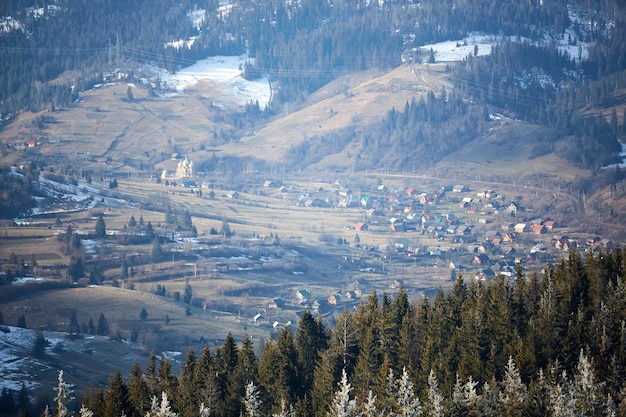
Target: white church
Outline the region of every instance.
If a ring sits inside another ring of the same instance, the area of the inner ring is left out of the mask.
[[[172,179],[179,179],[192,178],[194,175],[194,167],[193,162],[186,158],[179,162],[175,171],[173,174],[169,174],[165,168],[161,175],[161,180]]]

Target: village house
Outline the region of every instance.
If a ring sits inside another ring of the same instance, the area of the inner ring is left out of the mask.
[[[474,278],[475,280],[480,281],[489,281],[495,279],[496,275],[494,271],[490,269],[480,269],[476,274]]]
[[[327,300],[330,305],[337,305],[341,300],[341,298],[339,294],[332,294],[334,295],[330,295]]]
[[[504,234],[503,239],[504,242],[513,243],[515,243],[516,239],[518,238],[519,234],[515,232],[508,232]]]
[[[502,238],[501,234],[497,231],[487,231],[484,236],[484,240],[487,241],[491,242],[495,245],[499,245],[501,243],[502,239]]]
[[[360,221],[355,224],[355,230],[360,231],[367,231],[368,229],[368,225],[364,222]]]
[[[525,233],[527,230],[527,225],[524,223],[519,223],[514,226],[514,231],[519,234]]]
[[[469,190],[470,189],[466,186],[462,185],[454,185],[452,189],[453,192],[458,193],[468,192]]]
[[[478,265],[485,265],[489,266],[490,264],[490,259],[488,255],[484,253],[480,253],[475,255],[474,256],[472,262],[473,264]]]
[[[537,225],[533,225],[532,229],[532,233],[536,235],[546,234],[546,229],[544,225],[540,224],[535,224]]]
[[[296,291],[296,297],[297,299],[300,303],[305,302],[309,299],[311,295],[309,291],[305,289],[301,289],[301,290]]]
[[[506,210],[512,214],[513,215],[518,214],[516,213],[520,212],[524,211],[524,208],[519,205],[519,204],[515,202],[510,202],[506,209]]]
[[[492,190],[481,190],[481,191],[477,193],[477,197],[482,198],[491,198],[496,196],[495,192]]]
[[[548,231],[552,231],[556,226],[556,221],[552,220],[550,220],[544,222],[544,225]]]
[[[389,286],[389,288],[394,289],[398,289],[402,287],[403,285],[403,281],[399,279],[395,279]]]
[[[276,309],[283,308],[285,304],[284,300],[283,300],[279,298],[275,298],[270,302],[268,304],[268,308],[272,309]]]
[[[406,190],[407,195],[410,197],[415,197],[419,195],[420,194],[418,190],[412,187],[408,187]]]
[[[347,301],[348,300],[353,300],[357,299],[357,295],[356,295],[355,291],[346,291],[346,292],[344,295]]]

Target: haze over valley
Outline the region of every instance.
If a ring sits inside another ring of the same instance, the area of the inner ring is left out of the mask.
[[[518,410],[524,415],[559,415],[564,399],[557,394],[580,382],[583,367],[599,383],[593,407],[579,391],[572,404],[583,416],[611,410],[626,416],[623,247],[626,228],[626,178],[624,174],[626,127],[626,14],[621,1],[360,1],[106,1],[94,2],[8,0],[0,8],[0,415],[40,414],[46,405],[59,409],[58,388],[68,382],[79,399],[68,404],[75,416],[83,403],[98,417],[160,415],[148,399],[166,393],[177,416],[252,414],[252,408],[267,415],[286,415],[280,397],[304,416],[327,416],[334,398],[355,399],[358,411],[366,411],[369,389],[379,397],[371,403],[386,415],[402,408],[390,386],[400,384],[420,398],[426,415],[438,416],[432,395],[439,380],[446,415],[485,414],[492,394],[496,410]],[[108,387],[132,385],[133,381],[145,381],[142,404],[115,406]],[[186,374],[203,356],[220,378],[199,382]],[[517,374],[525,396],[515,407],[503,400]],[[458,405],[460,390],[475,390],[479,399]],[[202,414],[201,402],[214,404],[209,414]],[[539,403],[540,389],[551,393]],[[250,401],[258,393],[262,405]]]

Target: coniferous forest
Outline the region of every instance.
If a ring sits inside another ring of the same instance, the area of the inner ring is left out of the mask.
[[[0,5],[0,16],[12,16],[21,25],[0,35],[0,119],[11,121],[20,110],[40,111],[72,106],[81,92],[103,81],[107,74],[121,70],[130,81],[135,81],[131,63],[147,63],[175,71],[207,56],[248,54],[252,61],[243,68],[246,77],[270,76],[273,87],[272,103],[266,111],[246,118],[270,117],[285,103],[301,103],[308,95],[338,77],[355,72],[381,71],[397,67],[403,62],[429,62],[430,56],[419,48],[426,43],[463,38],[473,31],[499,35],[503,38],[486,57],[468,56],[464,62],[449,69],[456,94],[482,106],[486,115],[490,108],[525,121],[555,128],[572,139],[558,149],[552,143],[545,145],[579,167],[596,170],[608,162],[619,148],[616,129],[603,118],[580,112],[610,102],[626,80],[626,25],[623,1],[611,0],[592,2],[577,0],[506,2],[487,0],[468,2],[458,0],[347,1],[234,1],[226,7],[216,0],[179,2],[134,0],[130,1],[109,0],[94,2],[9,0]],[[418,150],[438,144],[429,161],[415,155],[406,155],[397,163],[404,168],[427,166],[458,148],[458,140],[471,141],[483,131],[478,119],[467,117],[463,106],[452,106],[446,110],[450,128],[443,132],[439,124],[416,119],[408,115],[398,124],[392,113],[385,121],[363,129],[362,140],[364,150],[384,155],[377,162],[388,164],[398,154],[399,142],[414,143]],[[570,45],[586,44],[586,57],[569,55],[545,39],[570,29]],[[336,133],[335,147],[359,137],[361,132],[351,130]],[[192,37],[195,42],[184,48],[171,42]],[[380,135],[393,138],[390,146],[377,140]],[[311,138],[311,142],[328,142],[328,138]],[[552,82],[540,82],[545,74]],[[296,155],[307,149],[292,149]]]
[[[331,326],[306,311],[294,328],[287,327],[262,346],[254,346],[246,336],[239,344],[230,334],[217,349],[204,348],[201,352],[188,351],[179,375],[173,374],[171,362],[152,353],[144,370],[136,363],[129,375],[113,374],[107,387],[93,387],[71,403],[60,378],[53,415],[84,406],[96,417],[191,416],[353,416],[622,416],[626,415],[626,280],[626,249],[599,253],[582,258],[576,251],[554,265],[546,265],[543,271],[527,273],[520,268],[515,279],[501,278],[489,283],[467,282],[460,275],[450,290],[412,304],[403,288],[394,295],[371,293],[355,311],[344,311]]]
[[[626,7],[621,0],[496,1],[492,0],[297,1],[237,0],[225,9],[218,0],[144,0],[58,1],[8,0],[0,2],[0,16],[12,16],[24,26],[0,34],[0,120],[10,122],[21,111],[52,110],[72,106],[83,91],[103,81],[107,74],[131,67],[130,63],[148,63],[175,71],[207,56],[248,54],[255,61],[245,66],[245,77],[269,76],[275,89],[270,107],[253,117],[271,117],[283,103],[302,103],[309,94],[344,74],[389,70],[404,62],[428,62],[430,57],[418,47],[430,42],[463,38],[473,31],[505,35],[488,56],[471,56],[448,70],[454,90],[408,102],[403,109],[391,109],[383,120],[359,130],[359,126],[308,140],[290,149],[289,159],[313,164],[325,153],[338,152],[358,136],[364,165],[375,167],[394,164],[398,171],[430,166],[484,132],[492,109],[515,118],[559,130],[572,139],[557,145],[559,154],[576,166],[597,171],[619,150],[618,138],[626,135],[616,119],[591,115],[614,100],[616,91],[626,87]],[[128,374],[121,370],[110,377],[109,384],[72,395],[60,374],[57,392],[48,412],[35,406],[27,390],[0,394],[0,415],[112,417],[177,416],[303,416],[626,416],[626,249],[583,256],[576,252],[541,271],[518,270],[516,279],[500,278],[487,284],[458,278],[450,290],[412,303],[406,292],[368,295],[355,311],[345,311],[330,324],[305,311],[297,324],[278,332],[275,339],[256,347],[248,338],[238,341],[230,334],[218,348],[188,352],[180,373],[175,373],[168,359],[153,354],[143,370],[137,363]],[[1,169],[3,214],[16,215],[30,208],[36,165],[21,178]],[[573,24],[576,32],[570,43],[589,42],[587,59],[566,54],[553,44],[537,42],[553,32],[561,33]],[[592,30],[584,30],[567,11],[584,9]],[[169,42],[194,37],[196,41],[188,48],[175,47]],[[189,11],[205,10],[200,24],[190,18]],[[540,83],[542,74],[555,82]]]

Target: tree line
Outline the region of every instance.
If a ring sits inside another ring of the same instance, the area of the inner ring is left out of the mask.
[[[569,24],[568,7],[583,8],[598,27],[620,17],[620,2],[608,0],[591,7],[584,0],[540,2],[508,2],[504,8],[497,0],[467,2],[456,0],[414,2],[407,0],[380,3],[366,0],[323,2],[308,0],[297,2],[235,0],[228,9],[220,7],[218,0],[172,2],[137,0],[127,1],[111,0],[75,3],[67,0],[41,4],[20,0],[10,0],[0,5],[0,15],[13,17],[24,26],[0,35],[0,100],[3,104],[0,113],[12,114],[21,109],[37,110],[70,105],[84,88],[102,80],[102,73],[126,67],[126,61],[150,62],[173,71],[209,56],[249,53],[256,61],[247,70],[249,76],[267,74],[280,84],[275,100],[277,105],[284,101],[297,101],[334,78],[352,71],[384,70],[400,64],[401,54],[426,43],[465,37],[472,30],[538,39],[548,32],[562,33]],[[579,34],[579,38],[596,42],[591,69],[599,76],[611,74],[625,65],[622,37],[598,30]],[[48,83],[67,70],[81,71],[81,76],[71,82]],[[168,42],[191,38],[196,40],[189,46],[177,47]],[[192,21],[189,11],[205,10],[201,21]],[[31,6],[39,6],[43,13],[33,13]]]
[[[392,416],[399,408],[398,385],[410,386],[421,411],[428,416],[507,415],[541,416],[550,415],[626,415],[626,393],[623,386],[626,369],[626,250],[618,249],[611,252],[589,253],[584,259],[578,251],[539,272],[527,274],[519,267],[516,279],[500,277],[492,282],[468,282],[459,275],[451,290],[411,303],[403,288],[395,295],[371,293],[354,311],[343,311],[330,326],[309,312],[304,312],[296,328],[286,327],[273,339],[256,348],[246,335],[238,344],[231,334],[215,350],[205,347],[199,355],[189,349],[179,375],[175,375],[167,358],[152,354],[144,370],[137,363],[125,380],[119,371],[111,377],[108,387],[94,387],[83,394],[79,401],[97,416],[143,416],[151,410],[151,398],[166,395],[171,411],[182,417],[197,416],[201,406],[209,410],[211,416],[227,417],[245,414],[251,397],[260,415],[278,415],[293,409],[293,415],[319,417],[334,416],[338,392],[344,391],[343,405],[355,401],[351,416],[374,409]]]

